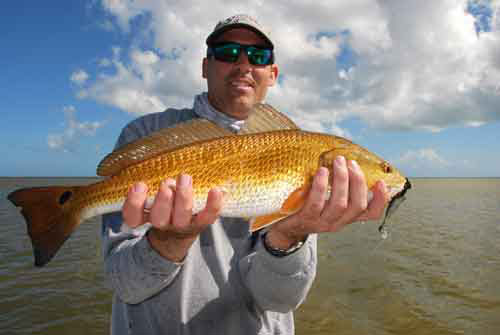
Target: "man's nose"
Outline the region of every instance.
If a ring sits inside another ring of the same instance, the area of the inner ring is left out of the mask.
[[[241,68],[246,68],[246,67],[250,68],[251,66],[250,62],[249,61],[247,53],[243,50],[239,55],[237,60],[235,64]]]

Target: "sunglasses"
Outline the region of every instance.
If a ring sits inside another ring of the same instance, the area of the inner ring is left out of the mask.
[[[228,63],[235,63],[238,59],[243,49],[246,54],[250,64],[255,65],[268,65],[273,64],[274,60],[273,49],[265,46],[251,45],[244,45],[234,42],[223,42],[208,46],[207,53],[208,58],[212,56],[217,60]]]

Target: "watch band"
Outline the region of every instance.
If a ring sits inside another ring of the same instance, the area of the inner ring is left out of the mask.
[[[267,232],[262,235],[262,242],[266,250],[272,255],[276,257],[283,257],[292,254],[302,247],[302,246],[307,238],[302,241],[300,241],[293,245],[289,248],[287,249],[283,249],[270,246],[267,242]]]

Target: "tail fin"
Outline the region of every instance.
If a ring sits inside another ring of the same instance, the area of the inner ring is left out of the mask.
[[[9,194],[8,198],[13,204],[22,208],[21,212],[26,220],[28,231],[33,247],[35,262],[35,266],[43,266],[49,262],[80,222],[78,210],[75,210],[74,201],[75,195],[81,187],[48,187],[26,188],[17,190]]]

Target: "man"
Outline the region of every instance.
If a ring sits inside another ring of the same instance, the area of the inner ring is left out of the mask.
[[[385,187],[382,182],[377,183],[372,201],[367,204],[367,190],[362,172],[357,164],[340,157],[335,161],[331,197],[327,200],[328,170],[321,167],[317,172],[304,207],[298,212],[270,226],[267,232],[256,237],[248,232],[248,222],[243,219],[218,218],[218,214],[223,206],[223,192],[216,188],[209,192],[206,207],[196,215],[192,215],[193,193],[191,176],[183,174],[176,179],[163,181],[152,205],[145,210],[147,185],[138,182],[130,191],[121,212],[106,216],[103,221],[103,236],[106,271],[115,292],[112,320],[112,334],[294,334],[293,310],[303,302],[314,279],[316,271],[316,233],[337,231],[354,221],[376,219],[382,215],[385,203]],[[162,128],[197,117],[207,118],[221,126],[236,132],[243,127],[255,104],[263,101],[269,88],[276,83],[279,67],[274,63],[273,44],[269,35],[257,21],[245,15],[237,15],[219,23],[207,39],[207,57],[203,59],[202,74],[207,81],[208,92],[196,96],[193,108],[147,115],[132,122],[121,133],[117,147]]]

